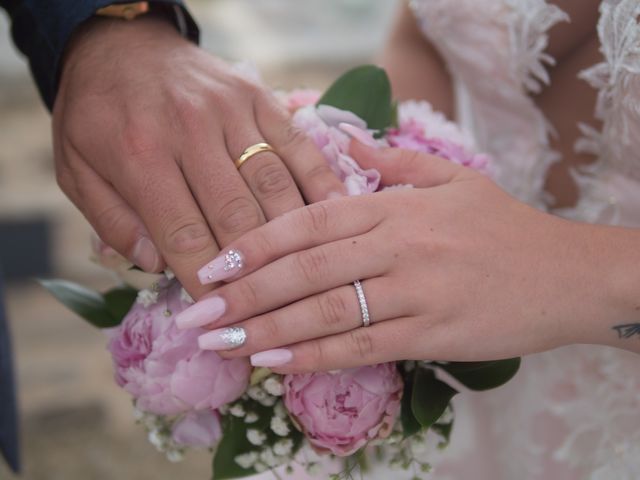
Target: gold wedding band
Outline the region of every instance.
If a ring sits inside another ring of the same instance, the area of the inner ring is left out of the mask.
[[[273,147],[267,143],[257,143],[245,149],[241,156],[234,162],[236,168],[238,169],[248,160],[255,155],[264,152],[274,152]]]

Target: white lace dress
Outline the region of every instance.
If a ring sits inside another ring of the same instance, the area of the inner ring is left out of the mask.
[[[490,393],[461,395],[457,400],[457,426],[450,449],[436,465],[433,478],[440,480],[640,480],[640,356],[607,347],[573,346],[527,357],[518,376],[509,385]],[[560,156],[549,147],[550,126],[529,95],[540,91],[549,80],[544,64],[554,62],[545,52],[548,28],[569,18],[561,9],[542,0],[412,0],[412,7],[425,34],[441,53],[454,77],[462,122],[474,132],[480,148],[493,154],[497,164],[497,180],[502,187],[523,201],[545,210],[549,200],[543,189],[547,169]],[[604,61],[581,73],[580,77],[600,91],[595,113],[604,126],[600,132],[581,124],[583,138],[576,143],[576,150],[596,155],[598,162],[574,175],[581,191],[577,207],[556,212],[565,217],[583,221],[640,227],[640,14],[640,0],[606,0],[601,3],[598,30]]]
[[[456,423],[450,447],[442,453],[431,450],[424,455],[435,464],[431,479],[446,480],[640,480],[640,356],[612,348],[586,345],[567,347],[525,358],[520,373],[508,385],[487,393],[464,393],[455,398]],[[548,166],[561,158],[549,146],[550,125],[530,97],[550,81],[544,66],[554,61],[546,52],[548,30],[557,23],[569,20],[565,12],[544,0],[411,0],[411,5],[426,36],[442,54],[455,80],[460,119],[474,134],[480,148],[492,154],[497,164],[497,182],[524,202],[545,210],[550,200],[543,190]],[[606,0],[601,3],[598,31],[605,60],[579,75],[600,91],[595,113],[604,126],[599,132],[582,125],[583,138],[576,143],[577,150],[595,155],[599,161],[574,174],[581,191],[577,207],[553,213],[583,221],[640,227],[640,16],[640,0]],[[364,475],[367,480],[410,479],[412,475],[379,467]],[[301,472],[293,478],[307,478]]]

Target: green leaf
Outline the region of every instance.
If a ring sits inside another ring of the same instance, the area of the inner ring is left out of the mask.
[[[117,287],[105,293],[104,297],[108,310],[116,321],[120,324],[135,302],[137,298],[138,292],[137,290],[129,286],[123,286],[121,287]]]
[[[377,66],[365,65],[348,71],[335,81],[318,102],[318,105],[328,105],[354,113],[365,121],[369,129],[373,129],[381,131],[393,125],[394,110],[391,95],[391,84],[385,71]]]
[[[454,362],[446,364],[436,364],[441,368],[450,374],[468,388],[473,390],[480,391],[496,388],[506,383],[517,373],[521,362],[520,358],[512,358],[512,359],[484,362]]]
[[[100,293],[87,288],[72,282],[64,280],[52,279],[54,280],[39,280],[40,284],[62,303],[74,312],[91,324],[98,328],[108,328],[116,326],[120,323],[113,315],[109,309],[104,297]]]
[[[403,429],[403,436],[406,438],[413,435],[421,430],[422,427],[414,415],[411,406],[413,387],[413,380],[412,376],[407,376],[405,379],[403,394],[401,404],[401,422]]]
[[[246,469],[243,468],[235,462],[235,457],[243,453],[249,452],[256,449],[248,440],[246,435],[247,425],[242,418],[235,417],[232,415],[226,415],[223,419],[223,436],[217,448],[213,461],[213,480],[221,480],[239,478],[245,477],[257,473],[254,468]],[[262,429],[265,425],[260,426],[252,426],[252,428]]]
[[[436,378],[433,370],[418,367],[415,372],[413,390],[411,400],[411,409],[416,419],[423,428],[429,428],[438,421],[457,392],[458,391]]]
[[[436,423],[432,425],[431,429],[440,435],[444,439],[437,445],[441,448],[445,448],[450,442],[450,438],[453,428],[453,419],[449,422],[445,423]]]

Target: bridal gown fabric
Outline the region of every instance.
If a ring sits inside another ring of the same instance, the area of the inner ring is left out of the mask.
[[[608,347],[580,345],[524,357],[521,371],[507,386],[485,393],[462,393],[455,398],[456,423],[450,447],[443,452],[429,451],[424,456],[435,465],[430,478],[444,480],[640,480],[640,356]],[[545,211],[550,200],[543,187],[548,167],[561,158],[548,145],[553,128],[529,96],[543,90],[550,80],[545,67],[554,61],[546,52],[549,28],[570,19],[560,8],[542,0],[414,0],[410,3],[425,35],[442,54],[455,81],[460,120],[474,135],[480,149],[494,156],[497,183],[521,200]],[[608,0],[601,2],[598,30],[604,61],[580,73],[580,77],[600,91],[594,115],[603,122],[600,131],[581,124],[582,138],[576,143],[576,150],[593,154],[598,161],[573,175],[581,190],[577,206],[553,213],[575,220],[640,228],[640,0]],[[363,475],[367,480],[411,478],[411,474],[378,467]]]

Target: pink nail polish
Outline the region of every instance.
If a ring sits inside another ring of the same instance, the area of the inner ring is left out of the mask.
[[[288,349],[273,349],[253,354],[250,358],[251,364],[255,367],[277,367],[285,364],[291,361],[293,357],[292,352]]]
[[[203,267],[198,272],[199,281],[204,285],[213,283],[228,279],[235,275],[243,267],[244,263],[242,256],[237,250],[230,250],[225,253],[218,256],[212,261]]]
[[[203,299],[176,315],[175,321],[177,328],[182,330],[199,327],[215,322],[223,315],[226,310],[226,303],[223,298],[216,296]]]
[[[209,332],[198,337],[198,341],[199,347],[203,350],[212,350],[216,351],[221,350],[229,350],[237,348],[243,345],[247,338],[245,329],[241,327],[227,327]]]
[[[365,145],[376,149],[380,148],[380,145],[370,133],[366,131],[347,123],[340,123],[339,128],[346,133],[356,140]]]
[[[146,237],[141,237],[137,242],[132,253],[132,259],[135,264],[143,270],[149,272],[155,272],[158,267],[160,257],[154,244]]]

